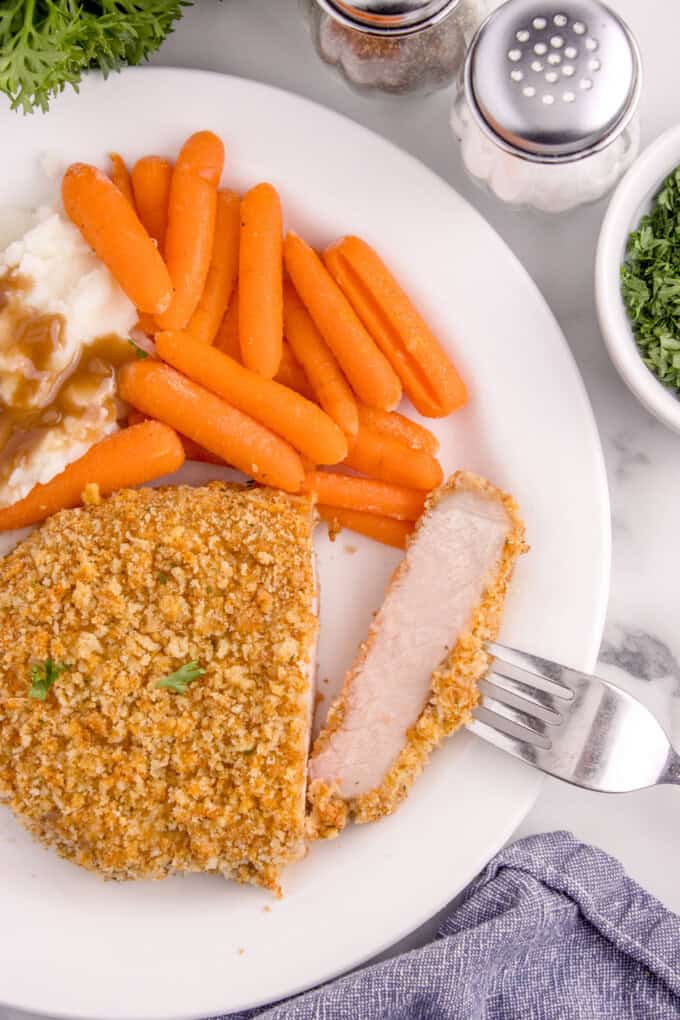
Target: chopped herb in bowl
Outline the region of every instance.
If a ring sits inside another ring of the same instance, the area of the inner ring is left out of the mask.
[[[629,235],[626,258],[621,268],[622,293],[624,302],[643,361],[660,381],[680,394],[680,166],[667,177],[653,202],[650,212],[641,219],[637,229]]]

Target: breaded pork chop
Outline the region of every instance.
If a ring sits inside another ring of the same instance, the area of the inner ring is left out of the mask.
[[[359,822],[373,821],[395,810],[428,760],[430,752],[447,736],[466,723],[477,701],[477,681],[487,672],[489,659],[483,644],[498,634],[504,600],[516,559],[525,550],[524,529],[513,499],[472,473],[460,471],[430,496],[402,561],[390,583],[383,604],[317,740],[310,764],[310,835],[331,836],[344,826],[348,816]]]
[[[313,511],[309,501],[269,490],[214,483],[207,486],[123,491],[103,503],[58,513],[0,563],[0,798],[41,841],[77,863],[113,878],[161,878],[175,872],[211,871],[277,889],[280,867],[304,853],[304,802],[310,722],[312,667],[317,627],[312,542]],[[181,692],[156,684],[193,661],[206,670]],[[31,674],[42,679],[50,659],[52,674],[65,666],[42,701],[30,696]]]

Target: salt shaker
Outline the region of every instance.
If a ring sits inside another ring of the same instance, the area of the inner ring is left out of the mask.
[[[487,12],[488,0],[338,0],[303,0],[310,22],[316,48],[324,61],[337,67],[354,86],[400,94],[429,92],[449,85],[461,71],[468,43]]]
[[[546,212],[561,212],[600,198],[612,188],[636,156],[639,146],[638,104],[641,88],[641,66],[638,46],[623,20],[598,0],[508,0],[481,25],[468,51],[452,114],[452,126],[461,143],[463,161],[468,172],[504,201],[517,206],[530,206]]]

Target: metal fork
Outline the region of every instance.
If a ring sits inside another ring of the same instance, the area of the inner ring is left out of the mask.
[[[486,647],[493,657],[489,673],[481,685],[482,697],[467,728],[493,745],[549,774],[578,786],[602,792],[627,792],[659,784],[680,784],[680,760],[658,720],[643,704],[627,693],[604,680],[526,653],[490,642]]]

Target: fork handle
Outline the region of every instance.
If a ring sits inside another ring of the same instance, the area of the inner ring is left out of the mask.
[[[658,780],[658,784],[671,784],[680,785],[680,756],[674,750],[670,750],[667,760]]]

